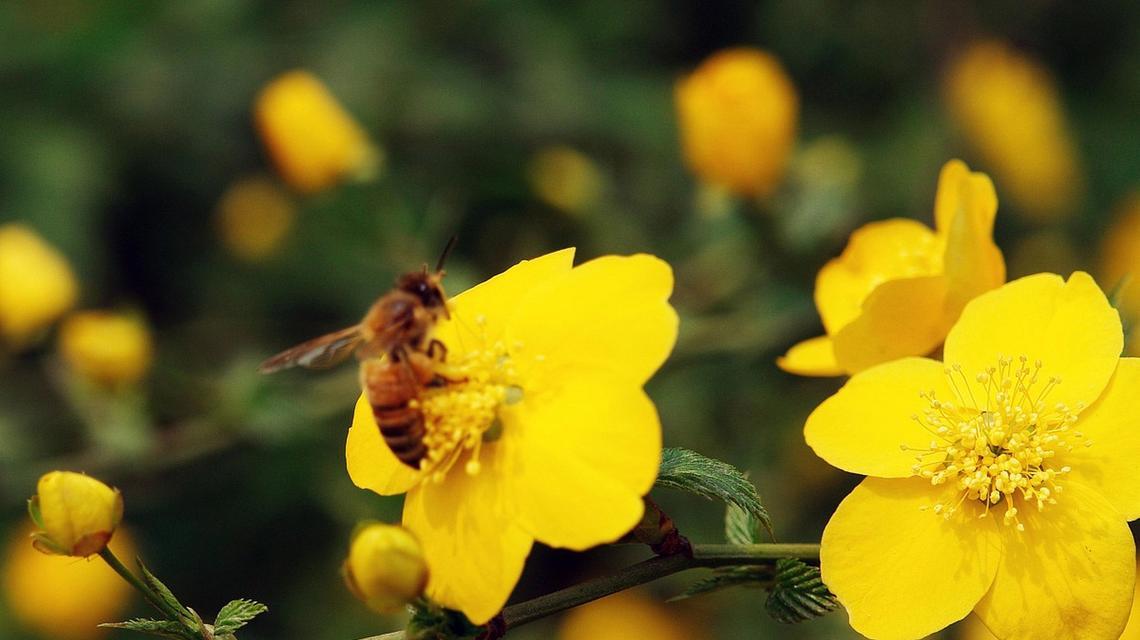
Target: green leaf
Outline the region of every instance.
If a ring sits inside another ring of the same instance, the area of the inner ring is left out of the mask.
[[[776,620],[783,623],[796,623],[824,615],[840,606],[838,601],[822,582],[819,569],[809,565],[798,559],[784,558],[777,561],[775,581],[765,605],[767,612]]]
[[[41,513],[38,496],[34,496],[28,499],[27,506],[28,514],[38,529],[43,530],[44,526]]]
[[[180,602],[167,586],[158,579],[154,574],[149,571],[140,558],[136,558],[136,562],[145,583],[166,605],[176,612],[187,621],[193,621],[198,620],[197,616]]]
[[[410,640],[473,640],[482,636],[488,632],[488,626],[475,625],[469,621],[463,613],[444,608],[424,598],[410,605],[412,615],[405,631],[405,636]]]
[[[122,629],[144,633],[160,637],[184,639],[192,639],[197,637],[180,622],[165,620],[143,619],[134,619],[123,622],[99,624],[100,627]]]
[[[268,607],[261,603],[246,599],[236,599],[224,605],[217,615],[214,625],[214,634],[219,635],[231,633],[244,626],[255,617],[267,611]]]
[[[753,567],[737,567],[722,571],[696,582],[680,595],[670,598],[670,602],[677,601],[735,586],[765,586],[771,584],[772,580],[771,571]]]
[[[668,448],[663,450],[656,486],[684,490],[709,499],[717,499],[738,507],[748,514],[772,536],[771,520],[758,495],[756,488],[743,473],[727,463],[706,457],[691,450],[680,448]]]
[[[725,515],[725,538],[728,543],[736,545],[748,545],[758,543],[759,530],[762,525],[754,516],[735,504],[728,504]]]

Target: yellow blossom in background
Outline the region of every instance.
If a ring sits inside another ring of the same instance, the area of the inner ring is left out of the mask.
[[[78,284],[70,266],[64,257],[27,226],[15,223],[0,225],[0,332],[8,343],[20,346],[46,327],[74,305],[78,294]]]
[[[396,613],[422,594],[428,580],[428,568],[420,545],[414,534],[401,526],[378,523],[369,523],[356,532],[351,543],[349,554],[343,565],[343,574],[349,590],[372,609],[380,613]]]
[[[780,183],[796,137],[798,113],[798,97],[794,86],[778,60],[767,52],[749,48],[733,48],[714,54],[675,86],[675,98],[682,149],[689,168],[702,180],[744,196],[768,196]]]
[[[38,481],[36,494],[29,503],[29,509],[38,528],[34,538],[36,548],[47,554],[84,557],[101,552],[112,538],[122,518],[123,512],[123,501],[119,492],[97,480],[83,474],[65,471],[52,471],[42,476]]]
[[[1003,283],[1006,277],[1003,256],[991,238],[998,202],[989,177],[972,171],[961,161],[951,159],[941,171],[934,207],[935,230],[911,219],[894,219],[867,224],[853,233],[842,255],[826,264],[816,279],[815,302],[827,334],[798,344],[777,361],[781,369],[801,375],[830,376],[853,373],[900,357],[928,354],[938,347],[968,300]]]
[[[223,245],[235,257],[250,262],[262,261],[277,253],[293,228],[296,216],[296,209],[288,194],[273,181],[264,177],[251,177],[236,182],[227,189],[219,201],[215,214],[216,227]]]
[[[1135,327],[1140,320],[1140,193],[1127,196],[1116,209],[1114,221],[1105,233],[1101,244],[1099,272],[1102,281],[1109,290],[1114,290],[1122,284],[1114,299],[1130,326]],[[1140,354],[1139,334],[1133,330],[1127,345],[1128,352],[1132,355]]]
[[[135,384],[145,376],[153,361],[153,342],[149,328],[143,319],[135,314],[104,311],[82,311],[69,316],[62,324],[59,336],[59,346],[62,357],[69,368],[83,378],[96,384],[115,387]]]
[[[920,639],[974,612],[1002,639],[1117,639],[1128,618],[1135,585],[1135,548],[1127,521],[1140,516],[1140,476],[1134,470],[1140,455],[1140,420],[1134,406],[1140,387],[1140,360],[1120,357],[1123,339],[1120,318],[1091,277],[1078,271],[1067,280],[1052,274],[1038,274],[1011,282],[970,302],[946,339],[943,361],[907,357],[860,372],[812,413],[805,426],[805,439],[818,455],[838,468],[868,476],[839,506],[822,533],[821,577],[848,610],[853,629],[875,640]]]
[[[639,591],[624,591],[573,609],[565,615],[558,631],[558,640],[628,640],[640,638],[655,640],[699,640],[707,636],[688,620],[678,614],[676,606],[666,607],[650,599]]]
[[[33,549],[30,539],[31,529],[20,529],[8,542],[3,562],[2,574],[4,599],[13,617],[22,627],[54,640],[91,640],[107,635],[109,630],[99,628],[97,624],[118,621],[123,618],[132,596],[131,586],[98,558],[84,559],[44,555]],[[136,556],[136,549],[129,532],[120,530],[110,545],[116,556],[128,558]]]
[[[568,213],[575,214],[583,214],[596,204],[603,190],[604,180],[598,168],[588,156],[572,148],[564,146],[553,146],[541,150],[532,159],[528,168],[528,178],[532,189],[538,198],[547,204]]]
[[[294,70],[277,77],[260,92],[254,108],[255,121],[264,143],[284,180],[299,192],[312,193],[326,189],[347,178],[368,179],[377,175],[382,158],[379,149],[373,145],[366,133],[319,79],[307,71]]]
[[[428,451],[419,471],[400,463],[383,441],[367,400],[360,398],[346,447],[348,469],[354,483],[383,495],[407,492],[402,523],[420,539],[431,573],[426,594],[434,601],[464,612],[475,624],[485,623],[500,610],[517,582],[534,540],[553,547],[581,550],[618,539],[641,521],[643,498],[655,481],[661,450],[661,429],[656,409],[642,387],[673,349],[679,321],[668,301],[674,283],[669,265],[651,255],[605,256],[572,268],[574,250],[567,249],[526,261],[450,300],[451,320],[438,326],[434,335],[448,346],[447,375],[457,382],[422,392],[418,404],[424,418]]]
[[[969,142],[1002,185],[1003,191],[1020,209],[1033,216],[1054,217],[1072,213],[1082,188],[1077,150],[1070,133],[1057,87],[1050,73],[1039,62],[999,41],[984,41],[972,45],[953,61],[944,80],[944,95],[950,114]]]

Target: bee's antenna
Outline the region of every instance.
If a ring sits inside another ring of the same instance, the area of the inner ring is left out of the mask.
[[[437,272],[441,272],[447,259],[457,243],[458,237],[457,235],[452,235],[444,249],[437,263],[435,271]]]

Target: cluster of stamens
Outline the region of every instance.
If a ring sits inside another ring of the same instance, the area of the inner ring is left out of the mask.
[[[444,382],[440,385],[425,388],[411,406],[419,409],[423,416],[426,433],[423,441],[428,451],[419,466],[425,480],[441,482],[460,459],[469,453],[464,469],[467,474],[476,475],[481,471],[480,454],[483,443],[497,439],[501,426],[498,420],[499,407],[521,401],[522,390],[516,383],[518,377],[504,343],[497,342],[484,348],[471,349],[444,363],[437,364],[436,371]]]
[[[979,373],[971,381],[960,365],[947,366],[946,373],[954,396],[953,400],[938,399],[932,390],[919,393],[927,404],[925,411],[911,417],[934,437],[927,448],[902,447],[917,454],[913,471],[936,486],[952,482],[961,493],[957,501],[935,503],[933,511],[948,518],[969,500],[983,507],[978,517],[987,517],[991,508],[1004,507],[1003,523],[1025,530],[1019,518],[1018,504],[1033,504],[1039,510],[1054,502],[1063,489],[1057,480],[1070,471],[1069,467],[1051,465],[1050,461],[1060,452],[1072,451],[1077,444],[1092,445],[1074,427],[1083,406],[1070,407],[1063,403],[1048,404],[1048,396],[1062,381],[1056,375],[1041,381],[1043,364],[1040,360],[1032,363],[1024,355],[1019,358],[999,357],[998,365]]]

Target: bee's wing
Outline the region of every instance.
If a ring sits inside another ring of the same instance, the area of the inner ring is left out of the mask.
[[[359,324],[305,342],[284,351],[264,361],[259,367],[259,371],[266,374],[298,366],[313,369],[323,369],[332,367],[348,358],[363,340]]]

